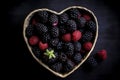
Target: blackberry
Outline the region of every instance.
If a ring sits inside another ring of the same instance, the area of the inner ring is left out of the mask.
[[[50,35],[48,33],[44,33],[42,34],[41,35],[41,39],[43,43],[45,43],[49,41],[50,39]]]
[[[67,60],[67,56],[62,52],[60,52],[59,57],[60,62],[65,62]]]
[[[26,29],[25,33],[26,31],[26,35],[28,38],[32,36],[34,33],[33,34],[34,29],[32,25],[29,25]]]
[[[79,18],[81,19],[77,19],[77,24],[79,28],[81,28],[85,27],[86,21],[87,20],[83,17]]]
[[[81,45],[80,42],[74,42],[74,51],[77,52],[78,50],[78,53],[81,49]]]
[[[39,22],[46,23],[48,20],[48,12],[46,11],[39,11],[38,13],[37,11],[37,16],[36,16]]]
[[[48,63],[51,64],[55,63],[57,61],[58,57],[58,53],[57,52],[53,53],[55,54],[55,58],[48,59]]]
[[[52,27],[50,31],[51,36],[54,37],[54,38],[59,36],[59,28],[57,27]]]
[[[84,33],[82,37],[82,42],[84,42],[91,41],[93,37],[93,36],[92,32],[88,31]]]
[[[68,20],[66,24],[66,29],[71,32],[75,31],[77,28],[76,22],[73,20]]]
[[[55,64],[51,66],[51,69],[57,72],[60,72],[62,69],[62,63],[59,62],[55,63]]]
[[[59,39],[57,38],[53,38],[55,39],[51,39],[49,43],[52,47],[56,47],[59,41]]]
[[[58,16],[54,14],[51,14],[49,18],[49,21],[50,25],[55,26],[59,25],[58,24]]]
[[[37,23],[35,26],[36,29],[39,34],[42,34],[47,32],[48,30],[47,26],[44,25],[40,23]]]
[[[49,59],[49,57],[45,55],[42,56],[42,61],[47,64],[50,65],[55,63],[58,59],[58,53],[56,52],[54,52],[55,56],[55,58],[53,58]]]
[[[86,24],[86,25],[89,31],[90,30],[91,32],[95,32],[96,30],[96,24],[92,21],[88,21]]]
[[[58,42],[57,46],[56,47],[57,50],[61,50],[63,45],[63,42]]]
[[[77,19],[81,17],[81,15],[78,9],[73,8],[68,11],[69,16],[73,19]]]
[[[71,60],[67,60],[65,64],[64,65],[64,71],[67,72],[68,72],[74,68],[74,64]]]
[[[80,63],[80,62],[82,58],[81,54],[79,53],[75,53],[73,57],[73,61],[77,64]]]
[[[65,26],[61,25],[60,27],[59,25],[59,31],[61,35],[65,34],[66,32]]]
[[[40,58],[41,53],[42,53],[38,47],[32,47],[32,50],[34,54],[37,58]]]
[[[74,45],[73,44],[69,42],[70,43],[65,43],[64,46],[64,50],[67,51],[73,51],[74,49]]]
[[[70,59],[74,53],[73,51],[68,51],[64,53],[69,57]]]
[[[84,34],[86,30],[86,28],[80,28],[79,31],[83,33],[81,34]]]
[[[67,14],[65,13],[64,13],[59,16],[59,20],[60,24],[62,24],[66,22],[67,22],[68,18],[69,19]]]
[[[86,61],[86,63],[89,67],[93,68],[96,67],[98,63],[97,62],[93,56],[89,57]]]

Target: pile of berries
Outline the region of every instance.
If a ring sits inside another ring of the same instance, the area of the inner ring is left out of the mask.
[[[79,64],[84,57],[91,49],[92,48],[96,33],[96,25],[93,15],[88,12],[84,10],[76,8],[72,8],[59,15],[57,15],[48,11],[39,11],[34,13],[30,20],[30,22],[26,29],[26,36],[29,44],[35,56],[40,60],[47,65],[53,70],[60,73],[66,73],[72,70],[75,66]]]

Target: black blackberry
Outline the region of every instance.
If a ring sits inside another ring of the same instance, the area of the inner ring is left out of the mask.
[[[96,24],[92,21],[88,21],[86,24],[86,25],[88,29],[89,30],[93,32],[97,31],[96,30]]]
[[[71,60],[67,60],[65,64],[64,65],[64,72],[68,72],[74,68],[74,64]]]
[[[42,59],[43,62],[49,65],[54,64],[58,59],[58,53],[56,52],[54,52],[55,56],[55,58],[53,58],[49,59],[49,57],[43,54]]]
[[[55,63],[55,64],[51,66],[51,69],[57,72],[60,72],[62,69],[62,63],[59,62]]]
[[[75,53],[73,57],[73,61],[77,64],[80,63],[80,62],[82,58],[81,54],[79,53]]]
[[[49,43],[52,47],[56,47],[59,41],[59,39],[57,38],[53,38],[55,39],[51,39]]]
[[[79,28],[81,28],[85,27],[86,21],[87,20],[83,17],[79,18],[81,19],[77,19],[77,24]]]
[[[73,8],[68,11],[69,16],[73,19],[77,19],[80,18],[81,15],[78,9]]]
[[[52,27],[50,31],[51,36],[54,37],[54,38],[59,36],[59,28],[57,27]]]
[[[58,57],[58,53],[57,52],[53,53],[55,54],[55,58],[54,58],[49,59],[48,57],[48,63],[51,64],[55,63],[57,61]]]
[[[58,42],[57,46],[56,47],[57,50],[61,50],[63,45],[63,42]]]
[[[37,58],[40,58],[41,53],[42,53],[38,47],[32,47],[32,50],[34,54]]]
[[[67,56],[62,52],[60,52],[59,55],[59,61],[61,62],[65,62],[67,60]]]
[[[84,34],[86,30],[86,28],[80,28],[79,31],[83,33],[81,34]]]
[[[84,33],[82,37],[82,42],[84,42],[91,41],[93,37],[93,36],[92,32],[88,31]]]
[[[79,52],[81,50],[81,46],[80,42],[74,42],[74,50],[75,52]]]
[[[48,33],[44,33],[42,34],[41,35],[41,39],[43,43],[45,43],[49,41],[50,39],[50,35]]]
[[[77,28],[76,22],[73,20],[68,20],[66,24],[66,29],[71,32],[75,31]]]
[[[67,14],[65,13],[64,13],[59,16],[59,20],[60,24],[62,24],[66,22],[67,22],[68,18],[69,19]]]
[[[73,44],[69,42],[70,43],[65,43],[64,46],[64,50],[67,51],[73,51],[74,49],[74,45]]]
[[[55,26],[57,26],[58,22],[58,16],[54,14],[51,14],[49,18],[49,21],[50,25]]]
[[[26,35],[28,38],[32,36],[34,33],[33,34],[34,29],[32,25],[29,25],[26,29],[25,33],[26,31]]]
[[[47,26],[44,25],[40,23],[37,23],[35,26],[36,29],[39,34],[42,34],[47,32],[48,30]]]
[[[59,31],[61,35],[65,34],[66,32],[65,26],[64,25],[60,25],[62,26],[59,26]]]
[[[69,57],[70,59],[74,53],[73,51],[68,51],[64,53]]]
[[[86,61],[86,65],[87,65],[92,68],[96,67],[98,63],[97,62],[93,56],[90,56]]]
[[[39,11],[38,13],[37,11],[37,16],[36,16],[39,22],[46,23],[48,20],[48,12],[46,11]]]

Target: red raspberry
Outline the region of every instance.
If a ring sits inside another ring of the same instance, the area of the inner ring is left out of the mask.
[[[44,50],[48,48],[48,43],[42,43],[40,40],[39,44],[39,48],[44,51]]]
[[[81,39],[82,35],[82,33],[78,30],[77,30],[73,32],[72,35],[72,40],[75,42]]]
[[[83,50],[82,48],[80,51],[81,54],[84,54],[85,52],[84,48]]]
[[[37,36],[33,36],[29,38],[29,44],[31,45],[35,45],[39,42],[39,38]]]
[[[92,47],[92,43],[90,42],[86,42],[83,44],[83,48],[87,51],[90,51]]]
[[[91,17],[88,15],[83,15],[83,16],[87,21],[91,20]]]
[[[101,60],[105,60],[107,57],[107,51],[103,49],[103,50],[98,51],[96,55],[97,55],[97,57]]]
[[[36,24],[36,20],[34,18],[32,21],[33,26],[34,25]]]
[[[71,35],[72,34],[68,33],[62,36],[62,38],[63,40],[67,42],[71,41]]]

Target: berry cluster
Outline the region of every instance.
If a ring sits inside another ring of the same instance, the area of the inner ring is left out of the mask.
[[[39,59],[47,65],[53,70],[57,72],[63,73],[63,74],[68,72],[72,70],[75,66],[79,64],[86,54],[87,53],[91,50],[94,41],[96,30],[96,25],[95,21],[93,17],[89,12],[77,8],[74,8],[70,9],[60,15],[57,15],[53,13],[46,11],[39,11],[33,14],[33,15],[27,28],[26,29],[26,36],[30,46],[31,47],[33,52],[38,59]]]

